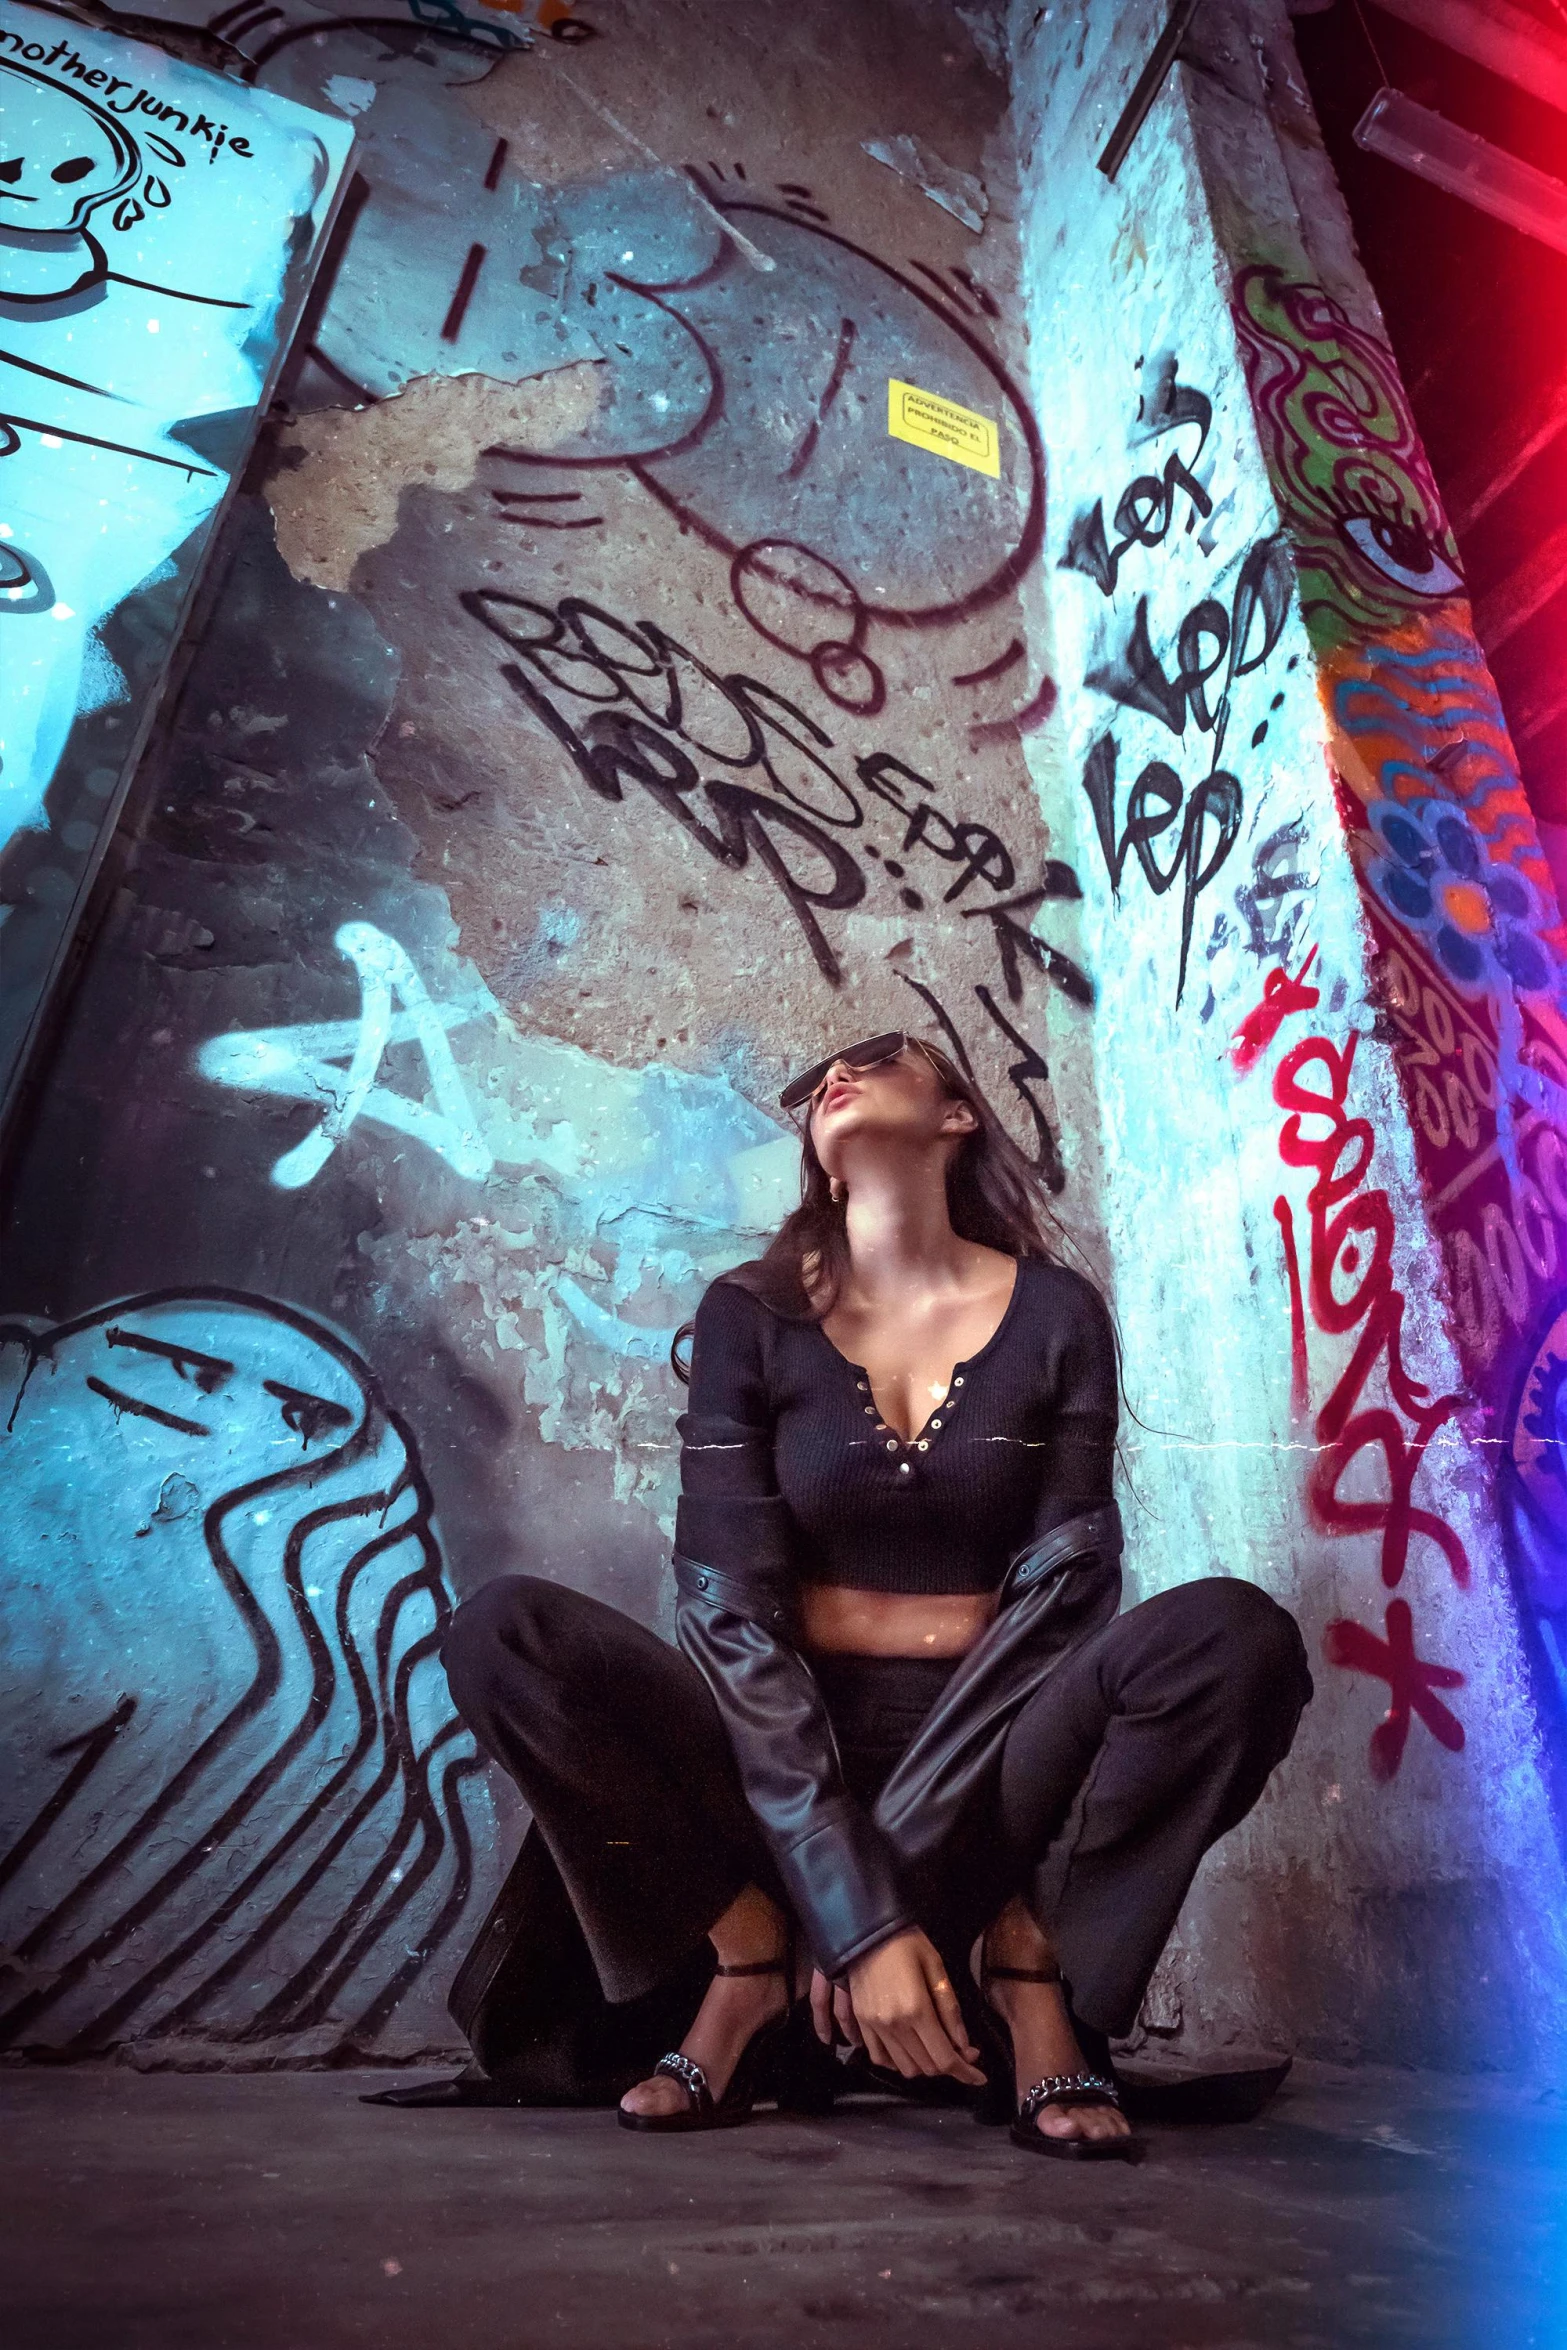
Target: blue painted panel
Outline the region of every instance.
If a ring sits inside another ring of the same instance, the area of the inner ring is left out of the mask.
[[[10,1084],[143,739],[213,525],[299,314],[352,145],[352,126],[128,41],[0,0],[0,1094]]]

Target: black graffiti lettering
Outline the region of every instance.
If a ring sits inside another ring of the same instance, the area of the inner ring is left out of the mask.
[[[744,785],[711,782],[706,788],[709,799],[725,814],[737,817],[751,843],[792,906],[822,974],[834,987],[841,983],[841,968],[812,910],[845,910],[862,902],[867,887],[857,864],[841,844],[821,832],[810,820]],[[771,836],[774,828],[804,840],[831,866],[833,878],[827,889],[812,890],[791,871]]]
[[[1264,664],[1277,645],[1287,616],[1292,568],[1283,540],[1274,536],[1251,550],[1242,568],[1229,612],[1213,598],[1201,599],[1184,617],[1176,634],[1176,676],[1169,678],[1150,640],[1146,597],[1139,598],[1128,643],[1118,657],[1089,671],[1086,683],[1124,706],[1153,717],[1179,737],[1184,735],[1188,710],[1200,731],[1214,735],[1214,763],[1221,757],[1235,683]],[[1206,690],[1223,665],[1225,673],[1220,699],[1212,705]],[[1260,637],[1252,643],[1260,615]]]
[[[1125,707],[1155,718],[1177,736],[1184,735],[1188,702],[1187,684],[1183,675],[1170,680],[1150,641],[1146,596],[1138,599],[1131,632],[1123,651],[1111,661],[1088,670],[1085,683]],[[1227,633],[1227,619],[1218,607]]]
[[[834,739],[788,698],[757,680],[736,674],[724,681],[731,697],[752,724],[783,739],[823,777],[846,806],[846,812],[834,813],[794,788],[779,772],[771,749],[763,748],[762,764],[777,790],[819,820],[854,828],[863,824],[863,811],[857,799],[813,746],[832,748]],[[798,724],[812,740],[804,740],[783,721],[785,716]]]
[[[1077,517],[1070,527],[1066,550],[1059,567],[1078,571],[1091,578],[1106,596],[1113,594],[1118,572],[1120,549],[1113,561],[1104,524],[1102,501],[1095,501],[1093,507]]]
[[[582,739],[549,700],[515,664],[502,665],[501,676],[561,745],[576,767],[582,779],[598,797],[619,802],[623,796],[617,776],[597,762]]]
[[[1058,1138],[1041,1103],[1027,1090],[1031,1083],[1049,1083],[1048,1064],[998,1009],[990,990],[981,984],[974,991],[984,1010],[1019,1056],[1006,1072],[1035,1132],[1035,1150],[1031,1161],[1053,1194],[1064,1188],[1065,1173],[1060,1156]],[[967,1077],[976,1078],[973,1063],[959,1031],[942,1002],[927,984],[902,971],[896,975],[922,999],[949,1044],[954,1059]]]
[[[841,982],[841,967],[817,919],[815,909],[843,910],[862,902],[866,886],[858,865],[842,846],[801,813],[750,787],[729,781],[703,781],[687,754],[639,719],[605,714],[589,722],[589,757],[618,788],[624,778],[635,780],[694,837],[709,855],[732,870],[743,870],[753,849],[790,904],[822,973],[834,987]],[[825,887],[815,889],[790,868],[773,836],[776,831],[795,836],[826,862],[832,877]],[[717,830],[704,823],[688,801],[698,786],[717,819]]]
[[[576,650],[565,642],[565,624],[559,614],[528,599],[505,591],[488,589],[462,593],[462,605],[513,650],[522,653],[549,684],[582,700],[602,704],[622,698],[623,686],[613,666],[580,638]],[[566,676],[559,676],[551,664],[557,661],[607,681],[612,691],[600,694]],[[547,625],[543,634],[521,634],[513,616],[532,614]]]
[[[999,1008],[989,988],[977,983],[973,992],[992,1021],[1017,1052],[1019,1058],[1008,1066],[1007,1076],[1034,1125],[1036,1144],[1031,1162],[1049,1190],[1057,1194],[1064,1188],[1065,1178],[1057,1136],[1042,1105],[1029,1090],[1031,1084],[1049,1084],[1049,1065]]]
[[[521,652],[549,687],[603,707],[623,700],[652,724],[687,741],[699,757],[741,770],[760,765],[780,794],[820,821],[852,829],[863,823],[862,806],[820,752],[833,747],[833,738],[796,704],[760,681],[736,673],[721,677],[653,622],[632,625],[584,598],[565,597],[557,612],[499,589],[464,592],[463,606],[514,650]],[[717,694],[738,725],[738,738],[728,749],[695,737],[686,724],[686,696],[678,676],[681,663]],[[832,805],[802,788],[781,766],[769,738],[787,744],[829,788]],[[659,707],[641,691],[656,679],[660,682]],[[595,631],[618,637],[624,649],[610,649]],[[542,625],[535,630],[522,627],[529,615]]]
[[[1160,475],[1138,475],[1122,492],[1115,510],[1116,543],[1112,548],[1105,527],[1102,500],[1078,516],[1071,527],[1060,567],[1079,571],[1092,579],[1106,597],[1114,595],[1122,559],[1134,545],[1152,549],[1163,543],[1174,521],[1179,496],[1188,500],[1188,531],[1199,516],[1205,519],[1213,513],[1213,501],[1186,461],[1173,452]],[[1200,434],[1193,461],[1201,457],[1211,424],[1212,406],[1204,394],[1174,381],[1173,366],[1160,384],[1134,439],[1147,441],[1186,424],[1196,424]]]
[[[1231,675],[1236,680],[1262,667],[1276,648],[1289,613],[1294,567],[1288,544],[1281,533],[1261,541],[1247,557],[1233,604],[1232,638],[1234,647]],[[1263,618],[1263,637],[1254,652],[1248,652],[1253,619],[1260,612]]]
[[[841,984],[842,970],[817,915],[861,904],[868,886],[861,865],[823,826],[855,831],[865,824],[865,805],[825,757],[835,739],[794,701],[757,679],[734,673],[722,677],[651,620],[632,624],[584,597],[566,597],[556,610],[510,591],[482,589],[461,594],[462,606],[521,659],[501,665],[501,677],[564,752],[585,785],[599,799],[624,804],[626,782],[635,783],[719,864],[739,872],[755,857],[777,883],[829,984]],[[951,905],[980,879],[999,894],[1015,887],[1017,866],[1006,842],[985,823],[950,818],[935,802],[940,786],[892,754],[878,751],[854,759],[857,781],[905,820],[900,851],[921,847],[956,871],[941,901]],[[1080,1005],[1093,1002],[1092,984],[1075,963],[998,907],[997,950],[1009,999],[1020,1000],[1024,955]],[[697,738],[687,721],[692,678],[732,712],[740,730],[727,750]],[[1041,888],[1010,906],[1020,913],[1048,898],[1081,895],[1070,867],[1051,859]],[[778,795],[708,775],[697,764],[710,759],[733,769],[761,769]],[[813,881],[786,852],[788,838],[801,843],[826,867],[826,880]],[[554,699],[558,694],[594,705],[580,732]],[[903,902],[918,910],[919,895],[905,889]],[[900,880],[904,869],[889,857],[886,870]]]
[[[644,624],[631,625],[585,598],[566,596],[558,606],[559,620],[573,631],[584,650],[624,682],[626,675],[648,678],[667,677],[667,663],[647,640]],[[641,662],[630,662],[596,643],[591,632],[596,625],[623,639],[631,650],[650,656]],[[657,722],[668,725],[672,720],[663,716]]]
[[[1241,786],[1234,776],[1217,769],[1186,795],[1177,773],[1164,762],[1149,762],[1128,794],[1125,825],[1118,830],[1115,807],[1117,745],[1108,734],[1094,744],[1085,763],[1083,782],[1114,894],[1118,897],[1128,850],[1134,850],[1150,891],[1162,897],[1184,873],[1177,1004],[1182,998],[1197,898],[1228,858],[1240,829],[1243,805]],[[1176,851],[1168,867],[1159,865],[1152,844],[1173,828],[1185,805]],[[1204,833],[1210,822],[1217,828],[1211,848],[1204,854]]]
[[[901,844],[904,852],[923,845],[944,862],[961,865],[964,869],[944,894],[944,902],[951,904],[978,875],[986,878],[994,889],[1010,888],[1015,880],[1015,868],[1007,848],[990,828],[978,823],[954,823],[929,802],[921,802],[912,813]]]
[[[1229,607],[1208,596],[1191,605],[1175,633],[1175,674],[1169,676],[1150,639],[1147,596],[1138,599],[1129,636],[1121,654],[1089,671],[1086,682],[1124,707],[1151,717],[1184,740],[1188,716],[1209,740],[1209,774],[1187,796],[1181,778],[1165,761],[1148,761],[1128,794],[1123,825],[1116,814],[1118,744],[1109,733],[1092,744],[1082,777],[1114,897],[1118,900],[1127,856],[1134,851],[1150,891],[1162,896],[1184,877],[1176,1004],[1183,996],[1197,898],[1227,860],[1239,834],[1244,803],[1240,781],[1220,766],[1239,682],[1264,666],[1279,643],[1290,607],[1294,568],[1282,533],[1261,540],[1246,554]],[[1154,846],[1181,823],[1171,862],[1162,865]],[[1217,701],[1209,690],[1223,672]],[[1007,943],[998,931],[1005,963]]]
[[[1293,561],[1282,533],[1259,542],[1246,557],[1232,603],[1228,670],[1223,698],[1213,724],[1215,766],[1222,755],[1234,688],[1239,680],[1263,667],[1277,646],[1288,615],[1294,575]],[[1250,649],[1254,624],[1260,614],[1263,627],[1255,650]]]
[[[1023,997],[1022,957],[1026,957],[1073,1001],[1089,1009],[1094,1003],[1094,986],[1086,973],[1070,958],[1036,935],[1023,918],[1049,898],[1081,898],[1081,889],[1070,869],[1052,861],[1052,870],[1066,875],[1070,887],[1046,885],[1002,903],[977,906],[966,910],[963,919],[988,919],[992,924],[1009,1001],[1016,1005]]]
[[[738,871],[746,862],[745,840],[713,832],[689,806],[687,796],[699,788],[702,780],[696,765],[683,750],[643,721],[623,714],[601,714],[588,722],[586,738],[592,763],[607,780],[613,780],[619,798],[624,780],[637,782],[718,861]]]
[[[645,620],[639,624],[644,638],[660,659],[668,691],[667,709],[661,714],[644,708],[644,713],[666,729],[680,734],[699,758],[714,759],[724,765],[746,768],[761,762],[765,748],[765,734],[755,715],[747,708],[735,677],[723,678],[655,622]],[[687,696],[680,679],[680,666],[685,665],[740,723],[746,740],[744,750],[726,751],[694,734],[687,715]]]
[[[530,656],[536,647],[557,645],[564,633],[561,618],[548,607],[516,594],[496,589],[462,591],[459,599],[465,609],[511,648]],[[520,635],[517,623],[510,614],[534,614],[544,626],[538,634]]]
[[[1213,732],[1218,714],[1208,703],[1206,687],[1223,662],[1231,644],[1230,617],[1218,601],[1206,598],[1193,607],[1182,620],[1177,638],[1177,684],[1200,731]],[[1212,654],[1204,658],[1205,644],[1212,643]]]
[[[875,753],[856,761],[856,772],[864,788],[909,818],[901,844],[902,851],[923,845],[944,862],[962,865],[964,869],[944,894],[944,903],[952,903],[976,877],[985,878],[995,890],[1010,888],[1016,878],[1014,862],[1007,847],[990,828],[978,823],[955,822],[925,797],[912,805],[902,790],[899,778],[926,794],[937,788],[929,779],[889,753]]]
[[[1169,520],[1163,483],[1158,476],[1142,476],[1128,485],[1118,502],[1114,519],[1115,527],[1122,535],[1123,546],[1136,543],[1151,547],[1160,543]]]
[[[1184,790],[1174,770],[1164,763],[1155,761],[1143,769],[1129,795],[1127,821],[1122,843],[1122,859],[1128,842],[1133,846],[1140,866],[1152,890],[1161,895],[1179,868],[1179,858],[1169,874],[1162,875],[1151,844],[1171,828],[1180,810]]]
[[[931,791],[936,788],[930,781],[891,754],[878,752],[856,760],[856,771],[864,787],[903,814],[908,814],[910,804],[892,777],[899,776],[916,785],[923,791]]]
[[[1151,844],[1174,824],[1183,799],[1183,787],[1173,770],[1162,762],[1150,762],[1142,771],[1128,798],[1126,826],[1117,833],[1115,809],[1118,747],[1113,737],[1105,734],[1092,746],[1084,766],[1083,787],[1089,800],[1114,895],[1118,898],[1127,854],[1133,848],[1151,885],[1160,893],[1167,885],[1152,857]]]
[[[976,1076],[971,1059],[961,1035],[943,1005],[929,986],[903,971],[897,971],[896,976],[918,994],[928,1007],[951,1048],[954,1060],[966,1076],[972,1079]]]
[[[1182,1001],[1197,898],[1226,861],[1240,832],[1243,804],[1242,788],[1235,777],[1217,770],[1194,789],[1188,800],[1179,862],[1184,864],[1186,878],[1182,901],[1181,938],[1176,1002]],[[1204,827],[1211,819],[1216,828],[1213,849],[1205,861],[1201,858]]]
[[[680,648],[658,644],[648,623],[629,624],[586,599],[566,596],[557,608],[561,623],[570,629],[583,653],[617,681],[622,695],[655,724],[675,732],[679,727],[681,692],[669,653]],[[641,662],[624,657],[596,639],[594,629],[601,629],[623,639],[630,651],[646,656]],[[656,680],[662,688],[663,708],[649,708],[633,681],[648,683]]]

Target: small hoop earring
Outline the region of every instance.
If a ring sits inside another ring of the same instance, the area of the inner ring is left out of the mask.
[[[847,1186],[841,1179],[831,1178],[829,1184],[830,1197],[834,1205],[842,1203],[847,1195]]]

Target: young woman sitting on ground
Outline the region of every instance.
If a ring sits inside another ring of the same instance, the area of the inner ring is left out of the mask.
[[[848,1047],[793,1081],[782,1103],[803,1113],[803,1201],[760,1259],[712,1283],[695,1316],[675,1555],[678,1650],[598,1600],[527,1576],[499,1577],[457,1610],[443,1652],[457,1707],[533,1810],[531,1918],[498,1912],[470,2012],[513,1986],[501,2037],[556,2099],[619,2089],[623,2125],[675,2134],[742,2121],[759,2095],[820,2111],[838,2081],[941,2079],[1004,2101],[1021,2147],[1079,2161],[1135,2155],[1109,2061],[1108,2037],[1128,2031],[1203,1852],[1246,1814],[1289,1747],[1312,1686],[1294,1620],[1251,1582],[1220,1575],[1181,1584],[1119,1614],[1121,1530],[1112,1492],[1119,1372],[1110,1316],[1093,1285],[1054,1254],[1049,1209],[1027,1165],[972,1082],[931,1044],[897,1033]],[[597,1977],[573,2002],[518,1954],[544,1912]],[[863,2053],[846,2066],[825,2059],[834,2040]],[[680,2043],[653,2062],[663,2028]]]

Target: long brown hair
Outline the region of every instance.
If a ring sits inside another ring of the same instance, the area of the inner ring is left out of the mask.
[[[975,1083],[943,1051],[920,1038],[920,1050],[929,1057],[948,1097],[966,1102],[975,1113],[976,1127],[962,1137],[947,1170],[947,1207],[955,1234],[1015,1258],[1061,1263],[1064,1238],[1041,1181]],[[802,1123],[801,1199],[760,1257],[718,1277],[747,1290],[784,1319],[819,1323],[832,1312],[850,1264],[845,1203],[833,1199],[829,1179],[814,1149],[808,1104]],[[689,1364],[681,1355],[695,1325],[689,1321],[676,1332],[670,1358],[678,1377],[689,1383]]]

